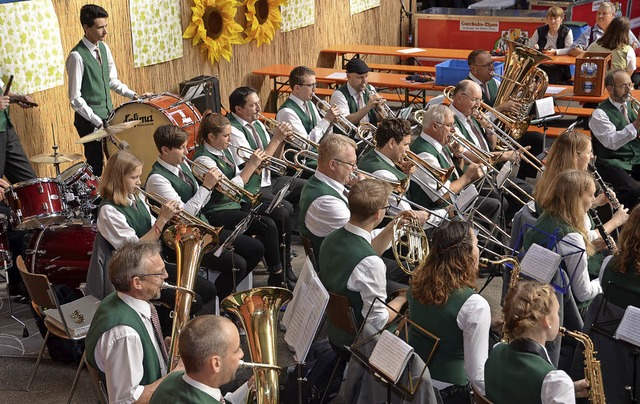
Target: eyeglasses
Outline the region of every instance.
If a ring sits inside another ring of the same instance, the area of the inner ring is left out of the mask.
[[[307,86],[313,88],[317,88],[317,81],[316,83],[300,84],[302,86]]]
[[[482,98],[478,98],[472,97],[465,93],[459,93],[462,95],[466,96],[470,101],[474,103],[481,102],[482,100]]]
[[[132,278],[137,277],[141,278],[151,276],[164,276],[165,270],[161,271],[163,272],[156,273],[140,274],[133,275]]]
[[[455,127],[455,123],[444,123],[435,121],[434,123],[441,125],[450,129],[453,129]]]
[[[633,82],[629,82],[629,83],[618,85],[613,86],[617,89],[632,89],[634,88],[634,84]]]
[[[336,158],[332,159],[340,163],[347,165],[351,167],[351,169],[356,169],[357,166],[357,162],[352,163],[346,162]]]
[[[388,214],[390,209],[392,208],[392,205],[390,204],[387,205],[382,208],[386,210],[384,211]]]
[[[489,68],[493,66],[493,61],[482,65],[471,65],[473,66],[483,68]]]

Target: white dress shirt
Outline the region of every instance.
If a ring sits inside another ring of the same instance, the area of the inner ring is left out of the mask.
[[[340,91],[337,90],[332,93],[330,101],[331,105],[336,105],[343,116],[349,115],[352,113],[349,108],[348,102],[344,94]],[[349,83],[346,83],[347,88],[350,95],[357,101],[358,97],[358,92],[362,100],[363,105],[358,106],[358,110],[366,106],[365,97],[364,91],[359,92],[352,88]],[[360,121],[360,123],[369,123],[369,117],[368,112]],[[367,84],[369,91],[370,96],[376,94],[375,89]]]
[[[543,380],[540,396],[542,404],[571,404],[575,403],[575,391],[572,379],[568,375],[567,373],[561,370],[553,370],[547,374]],[[548,362],[552,363],[544,346],[538,344],[544,351]]]
[[[557,44],[558,35],[552,36],[549,32],[546,39],[547,39],[545,47],[541,50],[556,49],[556,55],[567,55],[572,45],[574,40],[572,31],[570,28],[563,44]],[[529,46],[535,49],[538,49],[538,43],[539,37],[537,28],[529,40]]]
[[[618,131],[613,123],[609,119],[605,111],[597,107],[594,111],[589,122],[589,127],[593,134],[603,146],[611,150],[616,150],[623,146],[627,143],[636,139],[638,135],[636,128],[631,123],[625,126],[622,130]],[[609,100],[619,111],[622,104],[614,101],[609,97]]]
[[[101,127],[103,124],[102,119],[94,113],[82,96],[81,91],[82,80],[84,72],[84,65],[81,55],[76,51],[72,51],[69,55],[66,62],[66,68],[69,80],[68,93],[71,105],[74,111],[81,115],[83,118],[92,123],[97,127]],[[110,48],[103,42],[106,50],[109,73],[109,88],[113,91],[127,98],[132,98],[137,94],[118,79],[117,71]],[[97,47],[83,36],[82,41],[89,50],[92,55],[97,59],[96,51]]]
[[[321,118],[316,106],[312,103],[309,103],[311,111],[308,112],[314,115],[317,123],[317,124],[308,134],[300,118],[292,108],[282,108],[277,112],[276,119],[279,122],[287,122],[292,125],[292,130],[301,136],[305,136],[312,141],[316,143],[319,143],[323,136],[329,131],[331,124],[328,120]],[[289,99],[294,102],[305,112],[304,102],[293,94],[290,94]]]
[[[565,264],[573,293],[578,302],[584,302],[593,299],[598,294],[603,292],[598,279],[590,280],[588,269],[587,255],[584,251],[586,247],[582,236],[576,232],[565,235],[556,245],[556,252],[563,256],[563,260]]]
[[[207,156],[200,156],[194,160],[201,163],[209,169],[216,167],[220,168],[218,166],[216,161]],[[235,165],[235,176],[230,180],[240,187],[244,188],[244,182],[240,176],[240,171],[237,165]],[[215,148],[211,146],[205,142],[204,146],[206,150],[215,156],[222,157],[224,154],[224,152]],[[232,159],[231,163],[235,164]]]
[[[231,137],[230,141],[232,145],[237,147],[240,146],[252,149],[252,148],[247,139],[244,132],[239,130],[232,125],[231,128]],[[261,187],[266,187],[271,186],[271,171],[264,167],[261,171]],[[246,153],[238,153],[238,150],[232,148],[232,155],[237,167],[245,164],[245,160],[241,156],[247,158],[251,156]],[[245,127],[251,124],[232,112],[235,119],[247,130],[251,130]],[[264,125],[258,119],[252,124],[261,126],[266,135],[268,141],[270,141],[269,133]],[[267,144],[263,144],[262,150],[266,149]]]
[[[345,186],[316,170],[314,175],[317,179],[335,190],[342,198],[337,198],[332,195],[323,195],[315,199],[310,205],[305,215],[305,225],[310,232],[316,236],[321,237],[326,237],[332,232],[344,226],[348,222],[350,215]]]
[[[450,188],[451,182],[447,179],[444,185],[438,189],[438,183],[435,178],[424,170],[417,168],[411,178],[415,178],[419,181],[412,180],[417,183],[424,192],[435,202],[443,198],[447,193],[446,189]],[[454,165],[448,153],[443,150],[443,145],[423,131],[420,135],[423,139],[435,147],[439,154],[444,154],[451,165]],[[434,167],[441,167],[437,157],[427,152],[418,153],[418,157],[422,159]]]
[[[214,388],[199,382],[195,380],[190,377],[185,373],[182,377],[184,382],[210,396],[219,402],[220,402],[222,397],[221,390],[218,388]],[[247,401],[247,396],[249,391],[247,382],[240,386],[237,390],[233,392],[229,392],[224,396],[225,400],[231,403],[243,403]]]
[[[159,174],[153,174],[148,177],[145,186],[146,191],[152,193],[156,193],[161,196],[170,200],[174,200],[179,202],[179,207],[192,215],[197,215],[210,198],[211,191],[202,185],[199,186],[195,194],[184,204],[179,195],[173,187],[170,181],[165,177]],[[172,173],[179,177],[179,173],[182,169],[178,166],[171,165],[160,158],[158,158],[157,162]]]
[[[132,327],[125,325],[118,325],[108,330],[99,338],[94,351],[94,355],[97,367],[105,373],[106,385],[110,403],[134,403],[142,394],[145,387],[139,384],[144,374],[143,360],[144,356],[142,343],[139,335]],[[121,292],[117,292],[119,298],[139,315],[148,333],[157,355],[161,370],[161,376],[167,375],[167,367],[162,359],[162,354],[154,334],[149,303],[143,300],[137,299]]]
[[[370,324],[380,331],[388,321],[389,313],[385,305],[381,303],[385,301],[387,297],[386,290],[386,267],[383,260],[376,255],[363,258],[354,268],[347,282],[347,288],[352,291],[359,293],[363,302],[362,313],[363,318],[367,318],[367,314],[377,296],[381,301],[376,301],[374,306],[368,318]],[[367,231],[348,222],[344,226],[345,230],[363,238],[370,244],[373,236]]]
[[[138,241],[138,238],[133,228],[129,226],[125,216],[112,205],[104,204],[99,210],[97,222],[97,228],[100,234],[117,250],[125,241]],[[143,195],[138,195],[151,217],[151,227],[155,223],[156,219],[151,213],[148,205]],[[135,200],[131,194],[128,197],[129,206],[135,205]]]

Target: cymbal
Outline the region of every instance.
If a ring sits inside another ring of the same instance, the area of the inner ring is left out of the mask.
[[[100,140],[109,136],[122,132],[138,125],[142,121],[138,120],[133,120],[108,126],[107,128],[103,128],[96,131],[89,135],[83,137],[76,142],[76,144],[82,144],[94,141]]]
[[[32,156],[29,160],[35,163],[52,164],[57,164],[71,162],[79,160],[83,158],[83,155],[75,153],[58,153],[57,155],[53,154],[43,154]]]

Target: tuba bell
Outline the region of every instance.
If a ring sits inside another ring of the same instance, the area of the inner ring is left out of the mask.
[[[271,287],[262,287],[236,293],[227,297],[220,303],[223,309],[234,314],[239,317],[246,332],[251,360],[262,365],[253,367],[255,379],[256,397],[258,404],[279,404],[279,372],[276,367],[277,357],[277,331],[278,315],[281,307],[292,298],[292,292],[283,288]]]

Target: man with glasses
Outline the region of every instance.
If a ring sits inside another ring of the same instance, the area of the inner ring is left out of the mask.
[[[589,124],[592,135],[593,152],[597,156],[596,165],[598,171],[605,182],[610,184],[616,192],[619,202],[630,209],[637,205],[640,198],[640,157],[640,141],[637,136],[640,128],[640,119],[634,107],[635,102],[630,100],[633,84],[628,74],[622,68],[609,71],[605,77],[605,86],[610,97],[599,104],[592,115]]]
[[[385,100],[378,95],[373,87],[368,84],[368,76],[370,69],[364,61],[358,58],[352,58],[346,66],[347,83],[337,88],[333,93],[331,97],[331,104],[336,105],[341,114],[345,116],[351,123],[357,126],[361,123],[370,123],[376,125],[378,120],[376,114],[376,110]]]
[[[366,179],[352,185],[348,198],[350,217],[344,225],[326,237],[320,249],[319,277],[328,291],[348,298],[355,316],[356,329],[359,329],[371,308],[371,312],[367,319],[376,329],[380,329],[395,318],[396,314],[406,302],[406,295],[402,292],[388,304],[397,311],[389,310],[383,303],[387,298],[387,278],[385,274],[385,263],[379,256],[393,238],[393,223],[401,218],[397,217],[376,237],[372,239],[372,232],[385,217],[391,190],[389,185],[379,180]],[[344,331],[329,320],[327,332],[330,343],[340,352],[352,344],[355,336]]]
[[[603,36],[605,31],[616,15],[616,6],[610,2],[604,2],[599,5],[597,12],[596,23],[594,26],[588,28],[571,46],[569,53],[572,56],[581,56],[591,44],[595,42]],[[629,29],[629,43],[634,49],[640,47],[640,43],[633,33]]]
[[[87,362],[99,371],[102,381],[106,386],[110,402],[147,402],[168,371],[168,354],[160,328],[157,312],[151,301],[159,298],[162,284],[168,276],[160,252],[160,244],[156,242],[126,242],[113,254],[109,266],[109,278],[116,290],[101,302],[95,314],[85,340],[85,352]],[[180,365],[174,370],[179,370]]]
[[[299,66],[290,71],[289,84],[291,88],[291,93],[289,97],[278,110],[276,117],[277,122],[286,122],[291,125],[292,131],[301,135],[305,135],[312,141],[316,143],[320,142],[324,135],[330,132],[330,128],[332,123],[339,114],[339,110],[334,106],[321,118],[316,106],[312,101],[314,92],[317,85],[315,72],[310,68],[303,66]]]

